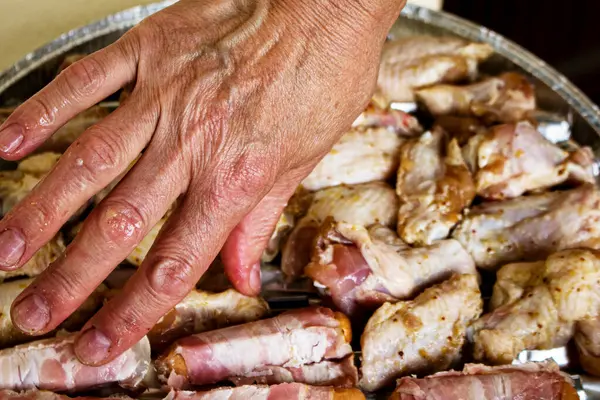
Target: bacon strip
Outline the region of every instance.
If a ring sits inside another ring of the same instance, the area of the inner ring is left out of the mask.
[[[17,392],[10,390],[0,390],[0,400],[70,400],[74,398],[65,395],[58,394],[48,391],[44,391],[32,390],[21,392]],[[123,395],[117,396],[110,396],[111,400],[131,400],[131,398],[127,396]],[[98,400],[101,398],[95,397],[79,397],[75,398],[77,400]]]
[[[421,379],[406,377],[399,379],[396,391],[389,400],[423,400],[434,399],[457,400],[485,400],[489,399],[516,400],[575,400],[579,397],[569,378],[560,372],[557,365],[552,363],[531,363],[518,366],[488,367],[481,365],[467,365],[462,372],[443,372]]]
[[[344,377],[325,376],[323,382],[313,378],[321,376],[316,365],[325,361],[342,360],[353,353],[350,345],[351,335],[348,318],[323,307],[317,307],[289,311],[274,318],[198,334],[181,339],[173,344],[170,350],[159,358],[156,363],[160,379],[172,388],[180,389],[195,385],[209,384],[240,377],[251,377],[276,383],[282,380],[297,379],[302,383],[311,383],[317,385],[323,385]],[[330,370],[346,371],[343,367]],[[357,373],[352,365],[352,377]],[[302,369],[310,365],[314,368]],[[348,379],[354,384],[356,379]]]
[[[357,389],[337,389],[326,387],[317,387],[296,383],[290,383],[273,386],[243,386],[235,388],[221,388],[206,392],[175,391],[171,391],[164,400],[364,400],[365,396]]]
[[[140,386],[143,380],[149,372],[151,366],[149,341],[145,338],[139,342],[135,346],[107,364],[99,367],[90,367],[79,362],[74,353],[73,346],[75,335],[66,336],[29,343],[0,351],[0,389],[24,390],[31,389],[38,389],[56,391],[80,391],[109,384],[116,383],[125,388],[135,388]]]

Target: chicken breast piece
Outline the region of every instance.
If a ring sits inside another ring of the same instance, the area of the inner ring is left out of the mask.
[[[13,302],[22,291],[34,281],[34,279],[23,279],[0,284],[0,349],[12,346],[32,340],[32,337],[23,333],[12,324],[10,313],[11,306]],[[107,289],[104,285],[100,285],[77,310],[57,328],[69,331],[74,331],[80,329],[95,312],[99,309],[103,302]],[[52,332],[49,335],[56,333]]]
[[[42,340],[18,346],[0,351],[0,389],[22,390],[33,389],[56,391],[83,391],[113,383],[117,383],[123,387],[133,389],[139,387],[143,380],[151,369],[150,346],[146,337],[130,349],[109,363],[99,367],[91,367],[80,363],[74,353],[73,346],[75,334],[55,338]]]
[[[496,77],[492,77],[476,83],[462,86],[441,84],[420,89],[415,92],[416,99],[434,116],[451,114],[463,116],[473,116],[481,118],[490,123],[497,122],[517,122],[523,120],[536,108],[535,91],[533,85],[521,74],[509,72]]]
[[[387,301],[394,302],[412,297],[424,288],[448,278],[454,273],[477,274],[473,260],[456,240],[443,240],[429,246],[417,248],[411,248],[401,241],[393,231],[388,228],[377,225],[368,230],[360,226],[343,223],[326,222],[318,239],[312,261],[305,271],[306,275],[313,279],[317,287],[324,287],[336,306],[347,315],[353,315],[362,311],[375,309]]]
[[[309,175],[302,183],[303,188],[310,191],[314,191],[329,187],[345,184],[349,185],[377,181],[382,181],[391,177],[397,169],[399,148],[404,139],[397,133],[384,127],[362,129],[355,128],[344,134],[331,150],[317,165]]]
[[[409,102],[414,101],[414,90],[439,83],[455,82],[467,79],[475,79],[478,63],[486,59],[493,53],[493,49],[488,44],[470,43],[461,39],[450,37],[412,36],[385,43],[383,49],[378,78],[378,91],[377,96],[385,100],[379,100],[380,103],[391,102]]]
[[[2,202],[2,215],[6,215],[11,209],[29,194],[40,181],[52,168],[61,155],[54,153],[43,153],[28,157],[19,163],[16,170],[8,171],[0,171],[0,199]]]
[[[367,391],[375,391],[393,383],[394,379],[407,374],[440,371],[446,369],[459,359],[465,339],[468,324],[479,316],[482,310],[482,302],[476,275],[457,275],[440,284],[427,289],[414,300],[393,304],[387,303],[378,309],[368,322],[361,339],[362,359],[360,387]]]
[[[597,247],[600,234],[600,194],[595,186],[588,184],[572,190],[551,192],[538,195],[531,195],[505,201],[484,203],[471,209],[468,215],[456,228],[453,235],[473,257],[479,268],[494,270],[504,264],[516,261],[536,261],[545,258],[555,251],[576,247]]]
[[[164,400],[365,400],[365,396],[357,389],[346,389],[310,386],[297,383],[286,383],[272,386],[244,386],[233,388],[220,388],[205,392],[177,391],[171,391]]]
[[[464,157],[474,174],[477,194],[488,199],[503,199],[517,197],[524,193],[548,188],[565,182],[584,183],[594,183],[593,167],[593,154],[590,148],[581,148],[572,153],[566,152],[546,139],[528,121],[519,123],[497,126],[484,133],[479,134],[471,138],[463,150]]]
[[[88,128],[100,121],[110,113],[109,109],[98,106],[93,106],[76,116],[59,129],[36,149],[35,153],[53,152],[60,153],[64,153],[69,146]],[[0,125],[15,109],[11,109],[0,109]]]
[[[549,256],[545,263],[533,263],[528,266],[530,274],[520,297],[495,309],[472,324],[471,338],[474,344],[474,355],[476,359],[498,364],[509,363],[523,350],[546,349],[563,346],[572,338],[575,322],[600,317],[600,297],[597,293],[600,289],[600,251],[575,249],[562,251]],[[533,271],[534,266],[540,268]]]
[[[40,274],[54,261],[64,252],[66,248],[61,233],[59,233],[41,248],[19,269],[8,271],[0,271],[0,283],[6,279],[18,277],[34,277]]]
[[[600,377],[600,318],[595,318],[579,321],[576,325],[574,339],[579,355],[579,362],[584,370],[591,375]]]
[[[148,334],[153,351],[162,351],[167,345],[180,338],[194,334],[249,322],[255,321],[265,316],[269,310],[268,304],[262,298],[245,296],[234,290],[230,289],[220,293],[212,293],[199,290],[194,290],[190,293],[168,313],[162,317]]]
[[[400,379],[396,390],[389,400],[430,400],[434,399],[457,400],[573,400],[580,399],[569,376],[561,372],[556,364],[549,362],[545,363],[531,363],[515,366],[490,367],[476,364],[467,364],[462,372],[451,371],[438,373],[421,379],[413,377],[405,377]]]
[[[463,159],[460,148],[456,140],[449,140],[442,130],[424,133],[419,139],[408,141],[402,146],[400,153],[400,166],[398,172],[396,188],[400,201],[398,213],[398,232],[401,238],[409,244],[426,245],[447,237],[450,231],[462,217],[462,210],[471,203],[475,195],[474,184],[469,170]]]
[[[233,378],[269,376],[273,379],[286,376],[281,369],[287,369],[290,375],[296,378],[304,377],[307,381],[299,382],[315,385],[330,385],[332,381],[339,381],[341,377],[327,376],[327,381],[313,381],[312,378],[321,378],[321,374],[296,374],[294,370],[309,365],[329,361],[342,360],[352,354],[350,323],[346,317],[329,309],[320,307],[288,311],[273,318],[198,334],[181,339],[174,343],[170,350],[159,358],[156,363],[160,379],[172,388],[181,389],[189,386],[215,383]],[[272,373],[272,368],[276,370],[276,374]]]
[[[385,183],[381,182],[370,183],[351,186],[344,185],[325,189],[314,193],[311,204],[306,214],[298,223],[287,240],[282,251],[282,270],[288,277],[293,278],[300,276],[310,261],[314,240],[322,223],[328,218],[332,218],[336,221],[345,222],[367,227],[377,223],[386,226],[394,226],[396,222],[396,215],[398,207],[398,199],[393,189]]]

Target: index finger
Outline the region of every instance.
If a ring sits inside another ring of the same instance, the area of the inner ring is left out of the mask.
[[[59,74],[52,82],[16,109],[0,127],[0,157],[9,160],[17,160],[32,152],[63,125],[78,114],[104,99],[135,78],[138,52],[133,35],[125,35],[115,43],[86,57],[70,66]]]

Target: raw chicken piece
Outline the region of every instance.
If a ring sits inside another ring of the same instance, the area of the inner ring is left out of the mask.
[[[489,122],[517,122],[526,118],[528,114],[536,109],[535,92],[534,87],[523,75],[516,73],[505,73],[499,76],[486,79],[480,82],[465,86],[447,85],[436,85],[415,91],[415,98],[434,116],[452,114],[456,115],[480,117]]]
[[[98,106],[93,106],[70,120],[35,150],[35,153],[52,152],[63,153],[86,129],[100,121],[110,113],[109,109]],[[15,110],[13,109],[0,109],[0,124]]]
[[[479,134],[471,138],[463,150],[465,159],[474,175],[477,194],[488,199],[501,199],[517,197],[527,192],[548,188],[568,181],[578,183],[594,183],[593,166],[593,154],[590,148],[581,148],[572,153],[566,152],[546,139],[528,121],[519,123],[497,126],[484,133]]]
[[[461,39],[450,37],[412,36],[405,38],[388,42],[384,45],[379,72],[377,98],[379,103],[384,104],[388,102],[410,102],[415,100],[413,90],[439,83],[455,82],[476,77],[478,63],[488,58],[493,53],[493,49],[488,44],[470,43]]]
[[[17,170],[30,175],[40,178],[46,175],[54,166],[58,160],[61,156],[61,154],[52,152],[46,152],[30,156],[20,161],[17,167]]]
[[[0,349],[22,343],[32,340],[32,337],[23,333],[12,324],[10,313],[12,303],[21,292],[35,280],[33,279],[23,279],[0,284]],[[88,298],[74,313],[61,324],[58,329],[63,329],[69,331],[74,331],[80,329],[95,312],[99,309],[105,297],[106,289],[105,285],[100,285],[100,287],[94,292]]]
[[[146,376],[151,371],[150,346],[146,337],[130,349],[109,363],[99,367],[91,367],[80,363],[74,354],[73,345],[75,338],[75,334],[66,336],[42,340],[18,346],[0,351],[0,389],[24,390],[37,388],[42,390],[63,391],[84,391],[88,389],[116,383],[125,388],[133,389],[139,387]]]
[[[485,132],[487,128],[479,119],[470,117],[464,117],[449,115],[445,115],[437,117],[432,130],[435,131],[441,129],[448,133],[450,138],[457,140],[459,146],[465,145],[471,137],[481,132]]]
[[[384,127],[362,129],[354,128],[340,138],[329,153],[321,160],[310,174],[303,180],[302,185],[306,190],[314,191],[343,184],[356,184],[368,182],[385,180],[393,176],[398,164],[398,155],[399,149],[404,139],[397,133]]]
[[[177,391],[173,389],[164,400],[365,400],[365,396],[357,389],[345,389],[322,387],[317,387],[296,383],[286,383],[272,386],[244,386],[233,388],[220,388],[205,392]]]
[[[400,200],[398,215],[398,232],[401,238],[409,244],[426,245],[447,237],[450,231],[462,217],[462,210],[471,203],[475,195],[474,184],[469,170],[463,159],[460,148],[456,140],[449,140],[442,130],[424,133],[420,138],[406,142],[402,147],[400,153],[400,166],[398,172],[396,189]]]
[[[162,351],[167,345],[180,338],[194,334],[258,320],[268,313],[268,305],[263,299],[244,296],[232,288],[221,293],[213,293],[197,290],[191,292],[167,314],[162,317],[148,334],[153,351]]]
[[[414,300],[393,304],[387,303],[378,309],[368,322],[361,339],[362,361],[360,387],[367,391],[375,391],[393,383],[394,378],[415,373],[434,372],[446,369],[459,359],[465,339],[468,324],[479,316],[482,310],[482,302],[476,275],[456,275],[441,284],[427,289]]]
[[[16,170],[10,171],[0,171],[0,199],[2,202],[2,215],[6,215],[11,209],[30,193],[39,182],[52,168],[60,156],[60,154],[54,153],[43,153],[38,155],[30,156],[19,163]]]
[[[422,129],[416,117],[402,111],[389,108],[381,108],[372,101],[353,123],[353,128],[361,127],[365,128],[384,127],[396,132],[402,136],[411,137],[422,133]]]
[[[588,373],[594,376],[600,376],[600,318],[596,318],[580,321],[576,325],[574,338],[579,354],[579,361],[584,370]]]
[[[350,186],[341,186],[329,188],[314,193],[311,204],[306,214],[298,223],[290,235],[283,248],[281,268],[287,277],[294,278],[299,276],[310,261],[314,240],[322,223],[329,217],[340,222],[345,222],[367,227],[377,223],[387,226],[395,226],[398,206],[398,199],[393,189],[384,182],[373,182],[365,184]]]
[[[19,269],[8,271],[0,271],[0,283],[6,279],[17,277],[33,277],[39,275],[43,271],[65,251],[65,247],[61,233],[59,233],[41,248]]]
[[[496,274],[496,281],[494,285],[490,305],[491,311],[504,305],[512,303],[520,299],[525,291],[535,285],[539,279],[539,274],[544,270],[545,264],[544,260],[539,262],[528,262],[507,264],[499,269]]]
[[[336,306],[347,315],[352,315],[364,309],[373,309],[388,301],[395,301],[410,298],[426,287],[448,278],[454,273],[477,274],[473,260],[456,240],[441,240],[430,246],[418,248],[411,248],[401,241],[393,231],[388,228],[377,225],[368,230],[360,226],[341,223],[326,222],[318,239],[312,262],[305,270],[306,275],[315,281],[316,286],[326,288]]]
[[[477,266],[486,269],[496,269],[503,264],[512,262],[544,259],[554,251],[576,247],[588,247],[595,248],[599,246],[600,230],[600,192],[592,185],[588,184],[572,190],[551,192],[538,195],[531,195],[505,201],[484,203],[471,209],[468,215],[456,228],[453,235],[474,258]]]
[[[351,333],[349,320],[340,313],[335,313],[329,309],[320,307],[288,311],[273,318],[236,326],[198,334],[176,341],[168,352],[159,357],[156,363],[160,379],[172,388],[180,389],[193,385],[200,385],[214,383],[233,378],[268,376],[272,379],[289,376],[305,378],[302,383],[317,385],[327,385],[342,378],[337,376],[327,376],[327,381],[319,381],[322,377],[318,369],[314,375],[296,374],[296,370],[312,364],[328,361],[342,360],[353,353],[350,345]],[[283,373],[283,369],[287,369],[289,374]],[[354,368],[352,376],[357,376]]]
[[[549,256],[545,263],[533,263],[526,267],[526,275],[530,273],[529,277],[512,279],[513,287],[518,287],[520,283],[524,288],[520,297],[504,304],[472,324],[470,337],[474,344],[474,355],[476,359],[499,364],[511,362],[522,350],[545,349],[563,346],[571,339],[575,323],[582,320],[600,317],[600,251],[575,249],[562,251]],[[507,273],[503,272],[500,276],[505,280]],[[517,290],[512,292],[512,296],[519,295]],[[509,266],[509,271],[514,270],[514,266]]]
[[[73,398],[68,396],[47,391],[30,390],[21,392],[17,392],[10,390],[0,390],[0,400],[99,400],[102,398],[96,397],[79,397]],[[114,400],[133,400],[129,397],[124,395],[119,395],[109,397]]]
[[[413,377],[405,377],[400,379],[396,390],[389,400],[431,400],[435,399],[456,400],[579,400],[578,395],[569,376],[561,372],[556,364],[549,362],[543,363],[531,363],[515,366],[490,367],[476,364],[467,364],[462,372],[451,371],[438,373],[421,379]]]

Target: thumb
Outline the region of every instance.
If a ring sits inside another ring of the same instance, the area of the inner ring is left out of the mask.
[[[296,184],[285,179],[280,179],[271,190],[250,213],[246,215],[230,234],[221,251],[221,257],[227,276],[237,290],[246,295],[258,295],[261,289],[260,262],[263,252],[267,246],[278,221],[289,199],[293,194],[296,188]]]

